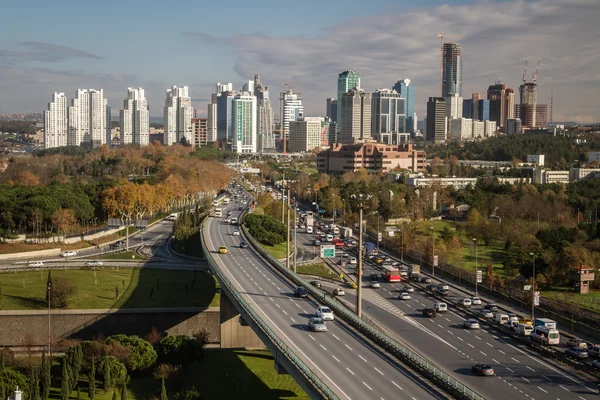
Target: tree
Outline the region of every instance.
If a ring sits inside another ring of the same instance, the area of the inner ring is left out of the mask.
[[[118,400],[117,393],[116,394],[116,389],[114,389],[113,392],[112,400]]]
[[[40,395],[43,400],[47,400],[49,396],[51,385],[51,359],[47,359],[45,351],[43,351],[42,355],[42,359],[40,371],[41,376],[40,379]]]
[[[88,377],[88,396],[90,400],[93,400],[95,397],[95,390],[96,386],[95,377],[96,372],[95,365],[95,360],[93,357],[92,360]]]
[[[106,394],[112,385],[111,374],[111,369],[105,366],[109,365],[108,359],[108,356],[105,356],[104,360],[102,365],[104,366],[103,371],[103,389]]]
[[[486,271],[485,283],[488,288],[493,288],[495,283],[495,275],[494,268],[492,262],[488,262],[487,264]]]
[[[52,218],[52,222],[53,226],[59,235],[65,236],[77,223],[77,219],[75,213],[72,209],[66,209],[60,208],[53,213]]]
[[[121,334],[110,336],[105,343],[109,345],[112,343],[116,342],[131,349],[131,356],[127,365],[131,371],[148,369],[157,359],[157,354],[151,344],[144,340],[136,336],[129,336]]]
[[[3,383],[4,389],[10,392],[14,388],[18,386],[22,388],[27,388],[27,377],[21,373],[10,368],[5,368],[0,371],[0,383]]]
[[[120,385],[124,383],[126,379],[127,375],[127,369],[124,363],[120,362],[118,359],[113,356],[105,356],[99,367],[100,370],[106,375],[108,368],[109,379],[109,383],[108,388]]]
[[[76,292],[75,287],[69,279],[62,277],[51,279],[49,271],[49,281],[51,284],[51,297],[48,293],[46,300],[48,301],[49,296],[51,300],[51,308],[68,308],[71,300],[75,296]]]
[[[70,393],[69,372],[66,358],[64,357],[63,356],[62,364],[62,368],[61,391],[61,399],[64,400],[68,400],[69,398]]]
[[[121,400],[127,400],[127,383],[125,382],[122,387],[121,396]]]
[[[165,381],[164,376],[161,380],[161,391],[160,400],[168,400],[167,393],[165,385]]]
[[[77,387],[77,400],[82,400],[80,389],[79,384]]]

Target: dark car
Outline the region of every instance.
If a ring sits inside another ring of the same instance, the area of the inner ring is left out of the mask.
[[[483,307],[493,312],[497,312],[498,310],[498,308],[496,304],[487,304]]]
[[[431,318],[435,318],[437,313],[436,314],[436,310],[433,308],[426,308],[422,310],[422,314],[424,317]]]
[[[307,298],[309,293],[307,289],[303,287],[299,286],[294,290],[294,296],[297,297],[303,298]]]
[[[436,289],[436,285],[432,284],[428,285],[427,284],[426,290],[429,291],[435,291]]]
[[[449,294],[449,290],[447,289],[439,289],[438,288],[437,293],[443,296],[448,296]]]
[[[419,282],[421,278],[422,279],[418,273],[414,273],[409,276],[410,280],[417,282]]]
[[[311,285],[317,288],[321,288],[321,283],[318,281],[314,280],[310,282]]]
[[[565,353],[569,356],[576,358],[585,359],[587,359],[589,356],[587,349],[579,347],[573,347],[566,349]]]
[[[420,281],[423,283],[431,283],[432,281],[433,280],[429,277],[425,276],[423,278],[422,276]]]
[[[244,241],[241,241],[239,247],[242,248],[246,248],[248,247],[248,243]]]
[[[489,365],[485,364],[476,364],[472,366],[472,372],[477,375],[484,376],[494,376],[494,372],[493,368]]]

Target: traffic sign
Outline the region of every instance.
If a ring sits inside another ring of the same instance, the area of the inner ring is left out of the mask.
[[[382,233],[380,232],[378,232],[378,241],[381,242],[382,240]]]
[[[532,285],[524,285],[524,289],[522,290],[527,291],[528,291],[532,289]]]
[[[476,273],[477,284],[478,283],[482,283],[482,271],[480,270],[479,269]]]
[[[435,254],[433,260],[433,264],[436,268],[438,265],[438,256],[436,255]]]
[[[320,256],[324,258],[330,258],[335,257],[335,245],[321,245],[320,252],[321,253]]]

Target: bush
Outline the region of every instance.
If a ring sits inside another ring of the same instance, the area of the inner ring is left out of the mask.
[[[117,343],[128,348],[131,353],[128,361],[126,361],[129,369],[133,371],[146,369],[152,366],[156,361],[158,356],[152,345],[148,342],[136,336],[129,336],[120,334],[118,335],[110,336],[105,343],[110,346]]]
[[[97,363],[103,358],[106,350],[106,346],[98,341],[82,341],[80,344],[82,349],[83,355],[83,360],[82,364],[83,370],[88,371],[91,367],[92,358]]]
[[[160,341],[158,349],[161,361],[177,365],[186,365],[191,363],[194,361],[204,358],[204,347],[208,341],[208,334],[206,330],[202,330],[194,334],[193,339],[183,335],[168,336]]]
[[[251,235],[259,242],[268,245],[273,246],[284,242],[287,235],[287,231],[284,225],[272,217],[266,215],[256,214],[249,214],[245,217],[244,222],[247,226]]]
[[[51,308],[60,308],[64,309],[69,307],[70,302],[75,295],[76,291],[74,286],[70,280],[65,278],[60,277],[52,279],[51,304]]]
[[[10,368],[5,368],[0,371],[0,383],[3,384],[6,390],[7,394],[11,392],[18,386],[23,390],[26,390],[28,386],[26,376],[19,372]]]
[[[113,356],[107,356],[101,360],[98,371],[102,376],[106,367],[107,362],[110,369],[110,374],[113,385],[121,385],[125,383],[127,378],[127,369],[125,365]]]

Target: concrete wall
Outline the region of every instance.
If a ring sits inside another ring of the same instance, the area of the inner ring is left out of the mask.
[[[0,260],[19,259],[33,259],[41,257],[56,256],[61,255],[61,248],[56,249],[40,250],[36,251],[15,253],[4,254],[0,254]]]
[[[185,334],[190,335],[204,328],[209,331],[209,341],[218,343],[221,339],[221,333],[219,325],[220,317],[219,307],[203,308],[142,309],[98,310],[52,310],[51,315],[51,329],[54,344],[64,338],[90,339],[100,336],[106,337],[118,333],[133,335],[144,336],[154,327],[161,331],[172,335],[177,334]],[[45,345],[48,341],[48,311],[41,310],[27,311],[0,311],[0,346],[23,346],[26,335],[31,334],[35,345]]]
[[[240,317],[240,315],[228,296],[222,291],[220,298],[220,306],[221,310],[220,319],[220,328],[221,348],[234,348],[263,349],[266,347],[249,325],[246,325]]]

